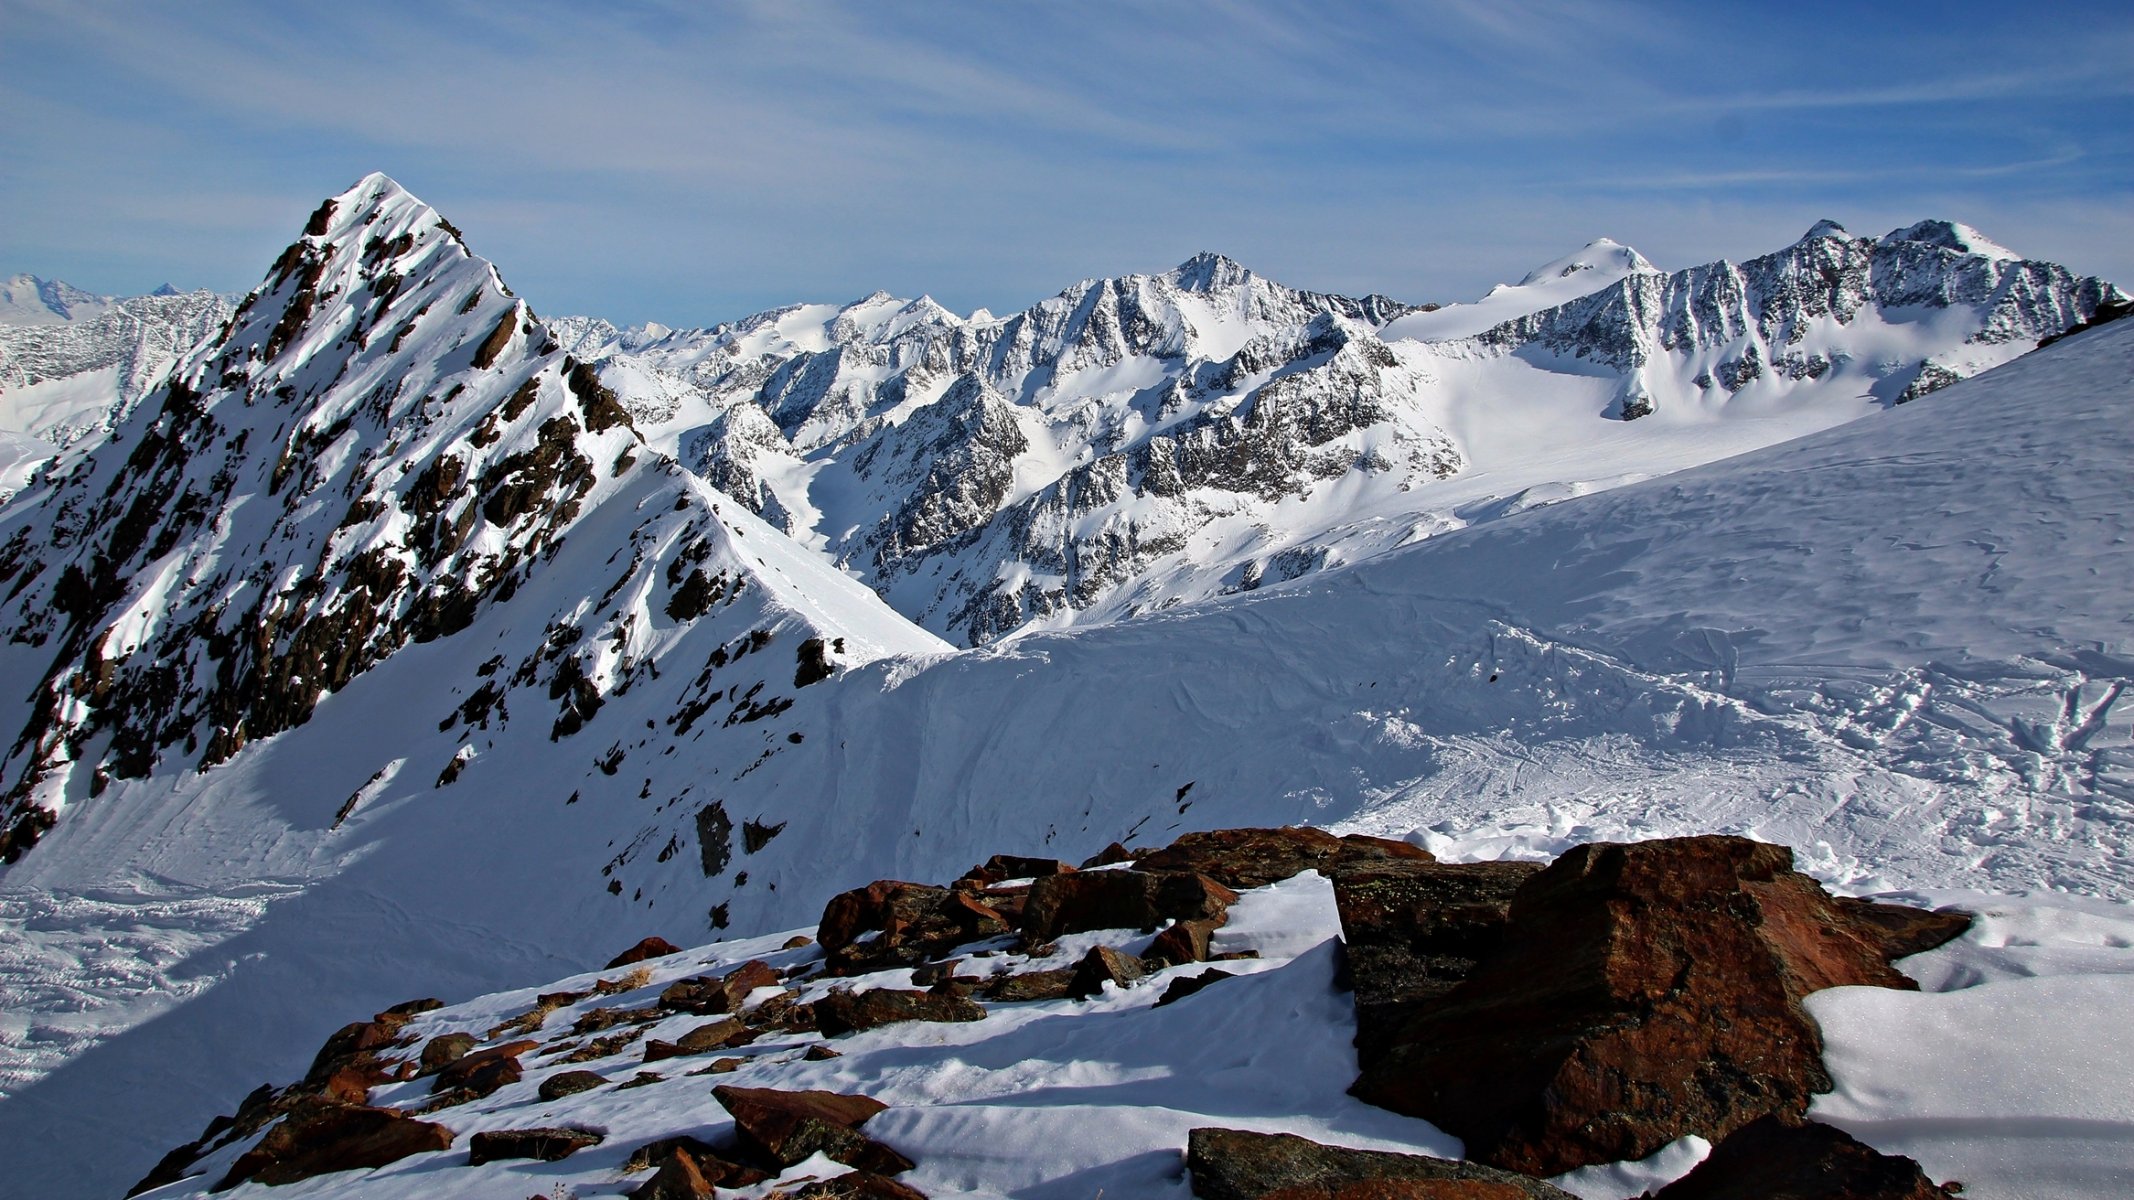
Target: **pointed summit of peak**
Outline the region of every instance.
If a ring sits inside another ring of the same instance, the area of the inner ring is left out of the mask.
[[[1839,222],[1829,219],[1822,219],[1815,223],[1798,241],[1804,243],[1829,238],[1847,239],[1851,237],[1849,231]]]
[[[1251,278],[1251,272],[1236,261],[1218,253],[1203,251],[1182,262],[1168,274],[1182,290],[1204,292],[1237,285]]]

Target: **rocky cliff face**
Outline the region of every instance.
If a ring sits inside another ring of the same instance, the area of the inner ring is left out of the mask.
[[[1501,360],[1567,377],[1605,375],[1613,390],[1592,416],[1630,421],[1667,407],[1681,414],[1868,394],[1898,404],[1999,362],[2087,318],[2122,292],[2053,264],[2023,260],[1963,226],[1931,220],[1880,238],[1857,238],[1828,221],[1777,254],[1661,274],[1630,249],[1605,242],[1468,308],[1510,316],[1476,333],[1422,342],[1431,329],[1479,328],[1453,311],[1430,313],[1378,296],[1351,298],[1286,289],[1216,255],[1201,255],[1164,274],[1086,281],[1013,316],[959,318],[924,298],[909,303],[879,294],[843,307],[797,305],[705,331],[619,330],[600,322],[573,320],[570,335],[656,442],[671,439],[683,461],[758,514],[825,551],[914,619],[952,640],[979,645],[1032,625],[1109,619],[1294,576],[1343,559],[1367,514],[1425,508],[1430,485],[1468,469],[1472,454],[1444,425],[1443,369],[1490,371]],[[1529,381],[1505,375],[1489,401],[1517,400]]]

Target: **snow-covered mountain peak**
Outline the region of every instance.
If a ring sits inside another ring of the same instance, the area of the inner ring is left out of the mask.
[[[1600,237],[1573,253],[1552,261],[1528,273],[1515,287],[1526,288],[1590,272],[1588,282],[1607,283],[1631,273],[1654,271],[1652,264],[1633,248],[1606,237]],[[1501,285],[1490,293],[1494,295],[1506,289]]]
[[[1834,220],[1826,218],[1817,221],[1796,243],[1796,245],[1811,243],[1825,239],[1832,238],[1851,240],[1852,235],[1842,224]]]
[[[1163,276],[1178,288],[1187,292],[1209,293],[1242,285],[1254,278],[1252,271],[1224,255],[1203,251],[1184,261]]]
[[[114,302],[114,297],[96,295],[62,281],[44,279],[30,273],[20,273],[0,283],[0,325],[51,325],[87,320],[109,309]]]
[[[1970,226],[1946,220],[1930,219],[1887,234],[1879,241],[1883,243],[1910,243],[1934,247],[1967,256],[1975,256],[1997,261],[2019,261],[2021,256],[1995,242]]]

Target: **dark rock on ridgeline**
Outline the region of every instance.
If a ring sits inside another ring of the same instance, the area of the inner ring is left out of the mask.
[[[1193,995],[1221,980],[1235,977],[1232,973],[1212,966],[1196,975],[1180,975],[1170,982],[1154,1007],[1161,1007],[1176,1003]]]
[[[518,1055],[538,1047],[541,1043],[531,1040],[521,1040],[465,1055],[437,1073],[432,1079],[432,1093],[441,1096],[455,1096],[457,1102],[488,1095],[521,1079],[523,1074]]]
[[[810,1183],[793,1193],[794,1200],[927,1200],[925,1194],[900,1181],[868,1171],[854,1171],[843,1175]]]
[[[1925,910],[1902,905],[1839,896],[1835,902],[1852,919],[1857,930],[1879,942],[1883,956],[1891,961],[1937,948],[1967,932],[1975,919],[1972,914],[1956,909]]]
[[[454,1136],[449,1128],[410,1117],[396,1109],[344,1104],[322,1099],[307,1099],[289,1112],[256,1146],[239,1157],[214,1190],[225,1190],[247,1180],[272,1185],[293,1183],[327,1173],[381,1166],[415,1154],[450,1149]]]
[[[657,1166],[656,1174],[629,1194],[635,1200],[713,1200],[716,1187],[742,1188],[766,1181],[771,1175],[752,1167],[727,1161],[711,1145],[687,1136],[659,1140],[640,1148],[623,1167],[626,1174]]]
[[[1220,925],[1238,894],[1210,877],[1194,873],[1156,873],[1135,869],[1081,871],[1040,878],[1033,883],[1023,905],[1020,932],[1025,946],[1047,943],[1065,934],[1108,929],[1154,930],[1168,920],[1210,920]]]
[[[959,878],[958,883],[971,883],[987,888],[1013,879],[1032,879],[1073,872],[1076,868],[1060,860],[1014,855],[994,855],[985,862],[972,868]]]
[[[840,974],[857,974],[895,967],[916,965],[965,943],[1011,932],[1009,921],[978,894],[917,883],[885,880],[834,896],[826,906],[817,932],[830,971]]]
[[[752,960],[721,976],[704,976],[676,981],[661,992],[658,1002],[659,1009],[701,1015],[715,1015],[737,1012],[748,995],[761,988],[779,986],[780,980],[776,970],[759,960]]]
[[[1194,1196],[1204,1200],[1571,1200],[1570,1194],[1539,1180],[1470,1163],[1406,1154],[1330,1147],[1290,1134],[1268,1134],[1218,1128],[1198,1128],[1189,1132],[1187,1160]]]
[[[679,953],[681,948],[657,936],[648,936],[607,963],[602,969],[607,970],[631,965],[651,959]]]
[[[1366,1101],[1430,1121],[1463,1140],[1470,1159],[1538,1175],[1553,1175],[1585,1165],[1642,1158],[1692,1132],[1716,1141],[1767,1113],[1800,1117],[1813,1093],[1830,1089],[1818,1030],[1799,1002],[1810,992],[1842,984],[1916,988],[1887,963],[1882,932],[1856,920],[1808,877],[1793,870],[1790,850],[1737,837],[1707,836],[1577,847],[1518,886],[1496,946],[1463,979],[1360,1055],[1362,1073],[1351,1092]]]
[[[1101,995],[1107,982],[1122,989],[1131,987],[1147,974],[1146,966],[1137,958],[1110,947],[1098,946],[1092,948],[1078,964],[1068,986],[1068,994],[1079,1000]]]
[[[1513,892],[1543,866],[1537,863],[1501,862],[1458,864],[1397,860],[1359,864],[1335,870],[1333,878],[1347,970],[1353,990],[1358,1026],[1357,1045],[1367,1054],[1381,1047],[1393,1030],[1464,980],[1479,961],[1495,949],[1508,919]]]
[[[1073,967],[997,976],[985,985],[983,993],[988,999],[1000,1002],[1028,1002],[1063,999],[1068,997],[1077,972]]]
[[[435,1074],[463,1058],[478,1044],[478,1040],[473,1034],[464,1032],[452,1032],[432,1037],[424,1046],[418,1058],[421,1074]]]
[[[599,1088],[607,1083],[606,1077],[597,1072],[586,1070],[573,1070],[559,1073],[544,1079],[537,1090],[542,1101],[552,1101]]]
[[[493,1161],[509,1159],[532,1159],[544,1161],[558,1161],[584,1149],[602,1144],[605,1135],[592,1131],[568,1128],[534,1128],[519,1130],[504,1130],[477,1132],[471,1137],[469,1166],[476,1166]]]
[[[1234,889],[1258,888],[1314,869],[1328,874],[1333,867],[1382,860],[1434,861],[1428,851],[1408,843],[1359,835],[1338,836],[1308,826],[1217,830],[1183,835],[1168,847],[1137,858],[1135,869],[1146,872],[1198,872]]]
[[[1211,957],[1211,938],[1222,922],[1211,920],[1179,920],[1159,933],[1142,955],[1143,960],[1153,968],[1205,961]]]
[[[813,1015],[820,1031],[831,1038],[905,1021],[964,1022],[983,1020],[986,1011],[966,997],[949,990],[924,991],[877,988],[864,992],[834,991],[812,1003]]]
[[[1937,1186],[1926,1177],[1915,1159],[1883,1154],[1835,1128],[1814,1122],[1792,1123],[1768,1116],[1743,1126],[1713,1148],[1711,1154],[1690,1173],[1654,1194],[1654,1200],[1946,1200],[1957,1188]]]
[[[736,1018],[726,1017],[691,1029],[674,1042],[647,1040],[644,1051],[644,1061],[651,1062],[668,1058],[706,1053],[753,1040],[754,1032]]]
[[[858,1132],[861,1126],[888,1106],[869,1097],[818,1091],[787,1091],[723,1086],[713,1088],[714,1095],[734,1118],[736,1134],[746,1151],[783,1170],[819,1152],[846,1165],[884,1175],[897,1174],[915,1165],[898,1152]]]

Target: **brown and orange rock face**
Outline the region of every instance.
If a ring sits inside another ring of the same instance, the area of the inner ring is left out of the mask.
[[[1863,922],[1793,867],[1790,850],[1737,837],[1707,836],[1576,848],[1518,886],[1496,944],[1459,983],[1406,1018],[1363,1056],[1356,1096],[1428,1120],[1464,1139],[1470,1158],[1543,1176],[1590,1164],[1642,1158],[1692,1132],[1716,1141],[1766,1113],[1799,1117],[1812,1094],[1829,1088],[1819,1032],[1799,1002],[1813,990],[1853,984],[1912,989],[1916,985],[1889,965],[1885,933]]]
[[[327,1173],[381,1166],[415,1154],[449,1149],[454,1139],[451,1129],[412,1118],[397,1110],[311,1099],[299,1104],[251,1150],[239,1157],[217,1187],[219,1191],[249,1180],[271,1185],[292,1183]]]
[[[835,1161],[886,1176],[910,1169],[913,1163],[899,1153],[857,1131],[859,1127],[888,1106],[869,1097],[818,1091],[798,1091],[720,1086],[713,1089],[714,1095],[733,1117],[737,1136],[752,1155],[784,1169],[820,1151]]]

